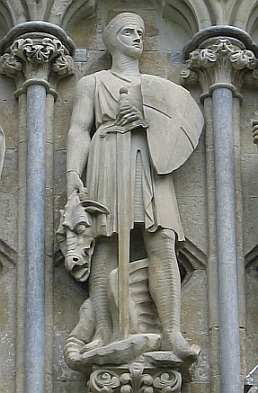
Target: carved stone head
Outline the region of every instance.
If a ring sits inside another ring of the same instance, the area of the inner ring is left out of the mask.
[[[144,22],[141,17],[137,14],[127,12],[119,14],[111,20],[105,29],[102,36],[103,41],[107,49],[111,55],[116,51],[122,51],[126,46],[128,50],[131,46],[127,45],[119,39],[119,34],[122,29],[128,28],[132,28],[136,29],[141,32],[141,36],[143,36],[145,29]],[[142,53],[142,47],[140,52],[139,50],[139,55]]]
[[[69,198],[64,211],[61,211],[61,220],[57,231],[57,235],[61,250],[65,258],[65,267],[77,281],[84,282],[88,279],[91,267],[91,260],[95,245],[95,237],[96,239],[94,220],[97,214],[109,214],[108,209],[104,206],[97,202],[88,200],[81,202],[77,192],[73,192]]]

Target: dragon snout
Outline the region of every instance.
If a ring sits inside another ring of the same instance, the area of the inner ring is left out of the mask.
[[[72,271],[75,266],[80,266],[84,265],[86,261],[84,259],[86,258],[83,258],[80,256],[76,254],[70,254],[66,255],[65,262],[66,269],[70,272]]]
[[[75,254],[71,255],[67,255],[65,259],[65,262],[66,268],[76,280],[80,282],[84,282],[88,279],[90,272],[90,262],[89,258],[81,257],[78,255]]]

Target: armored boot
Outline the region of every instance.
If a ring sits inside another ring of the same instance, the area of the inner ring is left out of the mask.
[[[95,334],[92,342],[88,344],[85,348],[87,351],[107,345],[111,341],[113,327],[112,326],[112,321],[111,314],[108,302],[107,281],[109,274],[113,269],[117,267],[117,239],[115,236],[109,238],[103,237],[97,242],[94,253],[92,263],[92,268],[89,281],[89,292],[93,305],[95,313],[96,325]]]
[[[172,351],[182,360],[192,362],[197,359],[197,354],[191,348],[182,335],[180,325],[181,301],[181,283],[179,270],[176,256],[175,247],[176,236],[173,230],[167,229],[159,229],[154,233],[144,232],[145,246],[149,260],[149,290],[158,312],[162,328],[161,350]]]

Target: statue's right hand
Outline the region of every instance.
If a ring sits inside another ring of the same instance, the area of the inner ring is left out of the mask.
[[[85,188],[83,183],[78,173],[74,171],[70,171],[68,172],[67,173],[67,197],[68,197],[75,191],[76,191],[80,194],[88,194],[87,188]]]

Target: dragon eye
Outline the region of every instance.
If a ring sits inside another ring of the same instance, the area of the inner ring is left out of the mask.
[[[75,228],[74,227],[74,231],[78,234],[82,233],[85,229],[87,227],[83,224],[77,224]]]

